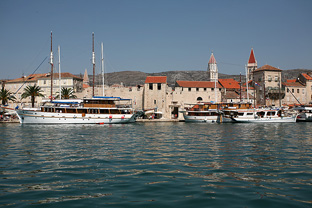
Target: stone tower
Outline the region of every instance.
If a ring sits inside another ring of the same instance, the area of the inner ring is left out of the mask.
[[[253,78],[253,71],[257,69],[257,61],[256,61],[253,49],[252,47],[251,51],[247,66],[247,73],[248,81],[252,80]]]
[[[207,71],[208,71],[210,80],[211,82],[218,81],[218,72],[217,63],[215,58],[212,52],[210,58],[211,59],[209,59]]]
[[[83,84],[89,85],[89,79],[87,71],[87,69],[85,69],[85,71],[83,79]]]

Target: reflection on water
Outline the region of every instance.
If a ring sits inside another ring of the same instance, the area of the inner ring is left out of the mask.
[[[0,125],[1,134],[0,139],[0,174],[0,202],[5,206],[17,206],[24,207],[34,204],[38,206],[91,206],[130,207],[203,207],[209,205],[213,207],[237,206],[241,207],[288,206],[286,207],[312,206],[312,146],[311,137],[312,129],[309,123],[301,124],[221,124],[163,123],[137,123],[128,125],[8,125]]]

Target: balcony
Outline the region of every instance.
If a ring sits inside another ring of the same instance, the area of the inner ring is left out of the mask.
[[[265,94],[267,95],[265,96],[271,99],[283,99],[285,96],[285,89],[281,88],[280,90],[278,87],[274,88],[269,87],[268,89],[267,87]]]

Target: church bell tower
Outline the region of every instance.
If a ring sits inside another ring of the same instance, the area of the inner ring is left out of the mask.
[[[210,58],[211,59],[209,59],[207,71],[208,71],[210,80],[211,82],[218,81],[218,72],[217,63],[215,58],[212,52]]]

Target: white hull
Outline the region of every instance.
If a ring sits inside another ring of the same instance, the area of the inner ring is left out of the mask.
[[[217,122],[218,116],[192,116],[184,115],[185,122],[203,122],[212,123]]]
[[[85,117],[81,114],[72,113],[61,113],[45,112],[26,110],[16,110],[18,116],[21,124],[27,124],[115,124],[135,122],[135,114],[85,114]]]
[[[287,123],[296,122],[296,117],[283,117],[273,118],[267,117],[269,118],[251,118],[253,119],[247,118],[234,118],[232,119],[236,122],[245,123]]]

